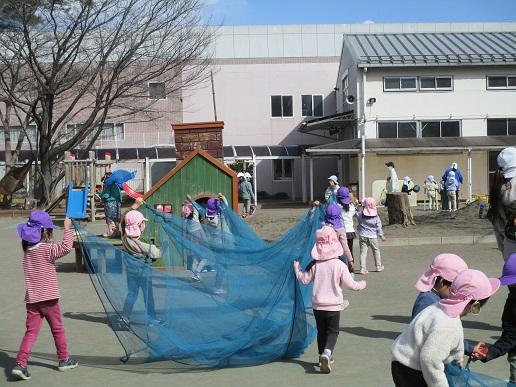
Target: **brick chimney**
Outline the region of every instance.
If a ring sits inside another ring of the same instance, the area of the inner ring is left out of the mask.
[[[224,121],[214,121],[212,122],[182,123],[183,124],[172,124],[172,128],[174,131],[175,144],[177,155],[177,161],[183,160],[190,152],[198,148],[200,148],[206,151],[211,155],[223,162],[223,151],[222,130],[224,126]]]

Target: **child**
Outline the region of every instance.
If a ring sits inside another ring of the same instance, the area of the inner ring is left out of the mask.
[[[460,318],[470,313],[477,314],[485,303],[498,289],[500,285],[500,280],[493,278],[487,278],[485,274],[477,270],[468,269],[459,273],[451,286],[449,297],[429,306],[420,312],[393,344],[391,350],[393,357],[391,365],[391,370],[394,383],[398,387],[426,386],[439,387],[447,387],[448,383],[444,370],[444,365],[456,361],[461,362],[464,354],[463,341],[463,330]]]
[[[152,270],[151,263],[161,257],[161,251],[155,245],[146,243],[139,239],[145,227],[146,218],[138,210],[131,210],[125,214],[124,219],[125,226],[122,241],[125,250],[135,258],[139,260],[144,265],[129,262],[126,269],[128,293],[125,300],[122,312],[122,319],[125,324],[129,323],[132,313],[134,305],[137,299],[140,288],[142,289],[144,300],[149,318],[149,322],[161,324],[162,322],[157,316],[155,308],[152,283]]]
[[[413,188],[410,188],[409,190],[409,185],[411,181],[410,177],[409,176],[405,176],[403,180],[403,184],[402,187],[401,192],[406,192],[409,196],[413,190]]]
[[[357,274],[368,274],[366,263],[368,248],[370,246],[372,250],[376,268],[376,272],[380,272],[384,270],[384,266],[382,264],[380,251],[377,238],[379,237],[384,241],[385,239],[382,228],[382,224],[377,212],[376,201],[371,197],[366,197],[363,202],[363,209],[358,211],[355,215],[359,222],[357,228],[357,232],[359,236],[360,256],[360,263],[361,267]]]
[[[516,147],[508,147],[501,151],[497,158],[497,162],[500,168],[495,174],[490,190],[489,202],[490,206],[487,217],[493,225],[499,249],[502,253],[505,260],[513,253],[516,252]]]
[[[330,203],[338,201],[337,200],[337,192],[340,187],[339,186],[337,177],[335,175],[331,175],[328,179],[328,186],[326,189],[324,194],[326,203]]]
[[[516,253],[512,253],[504,264],[503,271],[500,281],[502,285],[507,285],[509,292],[501,319],[502,321],[502,333],[500,338],[493,344],[488,346],[488,352],[486,354],[478,350],[473,353],[473,358],[486,362],[507,354],[510,367],[510,383],[516,383]]]
[[[230,238],[231,237],[224,220],[222,217],[222,211],[220,203],[222,201],[227,207],[228,205],[227,200],[223,194],[219,193],[216,198],[211,198],[207,200],[206,220],[208,236],[215,243],[220,243],[224,245],[231,243]],[[214,293],[218,295],[222,295],[227,292],[223,287],[223,277],[220,262],[213,262],[217,268],[216,273]]]
[[[254,193],[253,188],[250,182],[250,174],[246,173],[243,180],[239,186],[239,193],[244,203],[243,208],[243,212],[242,217],[245,218],[251,214],[251,203],[254,202]]]
[[[432,210],[437,210],[437,199],[438,185],[432,175],[429,175],[425,181],[424,184],[424,190],[427,198],[429,202],[429,208]]]
[[[347,265],[349,270],[352,271],[353,265],[353,257],[349,249],[346,237],[346,230],[343,225],[342,216],[341,211],[342,213],[341,207],[335,203],[329,203],[325,211],[325,225],[332,227],[335,231],[338,239],[342,246],[343,250],[343,255],[341,258],[346,265]]]
[[[204,231],[201,224],[200,207],[191,197],[190,195],[187,195],[187,200],[183,203],[182,214],[185,220],[186,227],[188,234],[193,243],[198,243],[201,241],[205,240]],[[200,275],[206,264],[206,259],[200,259],[193,257],[191,265],[192,277],[195,281],[201,281]]]
[[[366,288],[366,281],[353,281],[346,265],[337,258],[343,254],[342,244],[338,241],[335,231],[331,227],[325,226],[316,231],[316,242],[311,252],[312,257],[314,260],[304,272],[301,271],[299,263],[296,259],[293,263],[295,274],[298,280],[305,285],[313,282],[312,299],[312,305],[317,327],[317,339],[320,367],[321,373],[330,373],[333,352],[339,332],[340,311],[345,309],[350,303],[343,299],[342,287],[352,290],[361,290]]]
[[[59,304],[60,295],[55,267],[55,262],[70,252],[72,248],[74,235],[71,229],[71,220],[66,218],[64,222],[64,236],[61,244],[55,243],[52,238],[52,232],[55,227],[48,213],[38,210],[31,213],[27,223],[18,225],[17,232],[22,241],[22,247],[24,252],[23,267],[26,289],[25,299],[27,312],[26,321],[26,332],[20,346],[16,361],[16,365],[12,371],[12,375],[18,379],[28,380],[32,377],[27,368],[27,364],[33,345],[37,339],[43,318],[45,318],[50,326],[56,347],[59,362],[57,367],[60,372],[78,367],[78,362],[69,357],[66,337]]]
[[[353,257],[353,244],[356,237],[354,226],[353,219],[355,215],[356,211],[355,205],[353,204],[349,190],[347,187],[340,187],[337,192],[337,203],[342,207],[341,215],[344,222],[344,227],[346,231],[346,237],[349,250]]]
[[[448,203],[448,211],[457,211],[457,199],[456,192],[458,188],[458,182],[455,177],[455,172],[453,171],[449,171],[448,176],[445,183],[445,188],[447,193]]]
[[[112,173],[107,171],[102,180],[104,184],[102,192],[100,194],[104,206],[105,218],[107,226],[107,233],[102,236],[110,238],[117,238],[121,236],[119,226],[121,215],[121,191],[117,183],[109,179]]]
[[[448,253],[443,253],[435,257],[430,266],[429,270],[422,274],[416,283],[415,287],[420,292],[414,304],[412,311],[412,319],[424,309],[432,304],[449,297],[450,288],[452,283],[460,272],[468,269],[467,265],[463,259],[457,255]]]

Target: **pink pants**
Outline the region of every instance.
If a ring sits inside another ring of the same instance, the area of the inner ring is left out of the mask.
[[[27,312],[26,323],[26,332],[20,346],[18,354],[16,359],[16,363],[26,367],[33,346],[36,341],[44,318],[46,319],[51,329],[56,347],[58,359],[63,361],[68,359],[68,354],[67,341],[64,326],[62,321],[60,308],[57,299],[33,303],[26,303]]]

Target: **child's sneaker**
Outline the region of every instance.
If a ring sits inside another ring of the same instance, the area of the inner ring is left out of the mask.
[[[384,270],[384,266],[382,265],[378,265],[380,266],[376,266],[376,272],[382,272]]]
[[[320,372],[322,373],[329,374],[331,371],[331,366],[330,357],[324,353],[320,356],[319,360],[320,362]]]
[[[363,275],[368,273],[368,270],[364,268],[362,268],[358,271],[354,273],[359,274]]]
[[[21,366],[20,364],[16,364],[11,373],[11,374],[19,380],[27,380],[31,379],[31,375],[26,367]]]
[[[69,358],[67,360],[63,361],[59,361],[58,370],[61,371],[65,371],[69,369],[73,369],[77,367],[78,366],[78,362],[76,360]]]

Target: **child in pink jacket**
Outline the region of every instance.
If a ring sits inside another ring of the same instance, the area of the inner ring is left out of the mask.
[[[316,232],[316,243],[311,253],[313,259],[304,272],[300,270],[300,265],[297,260],[293,262],[295,273],[298,280],[305,285],[313,282],[312,302],[317,328],[317,338],[320,368],[322,373],[331,373],[332,354],[339,334],[340,311],[345,309],[349,305],[348,301],[343,298],[342,287],[352,290],[363,290],[366,286],[366,281],[353,281],[347,266],[339,258],[343,253],[343,249],[333,228],[325,226]]]

